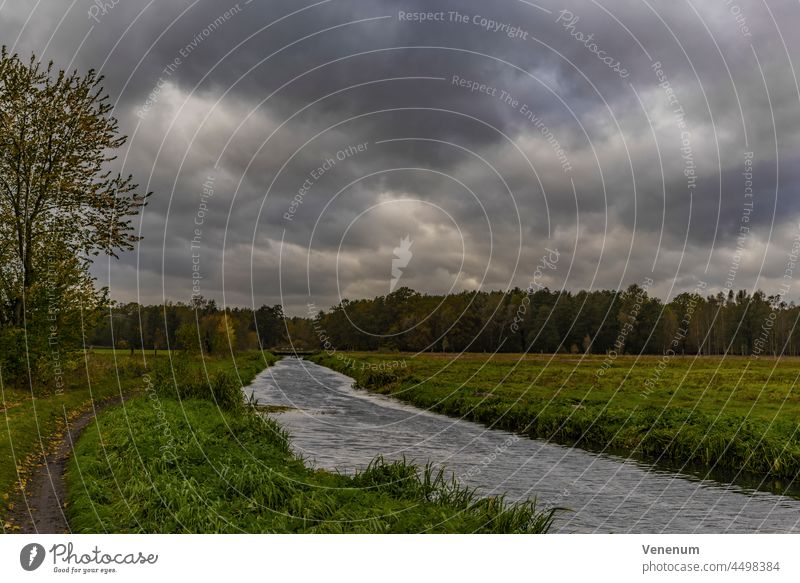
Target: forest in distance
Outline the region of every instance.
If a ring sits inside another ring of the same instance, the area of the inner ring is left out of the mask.
[[[795,356],[800,354],[799,306],[757,290],[751,294],[744,290],[704,295],[697,290],[679,294],[668,303],[648,293],[646,289],[635,284],[620,292],[609,290],[571,292],[544,288],[533,292],[518,288],[508,291],[470,291],[447,295],[424,294],[405,287],[374,299],[346,300],[324,311],[309,303],[309,317],[285,316],[280,305],[261,307],[255,310],[239,307],[220,309],[214,300],[196,298],[190,303],[168,303],[161,305],[115,304],[87,337],[89,345],[131,349],[176,349],[209,353],[228,353],[231,347],[240,350],[292,346],[298,349],[356,351],[502,352],[658,354],[670,353],[712,355]]]

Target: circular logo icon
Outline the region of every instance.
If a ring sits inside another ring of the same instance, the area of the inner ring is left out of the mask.
[[[27,571],[33,571],[40,567],[45,558],[45,550],[43,546],[37,543],[30,543],[23,547],[20,553],[20,563],[23,569]]]

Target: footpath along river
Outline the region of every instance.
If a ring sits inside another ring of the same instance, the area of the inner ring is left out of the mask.
[[[353,379],[321,366],[296,358],[286,358],[259,375],[247,389],[260,403],[294,408],[274,416],[291,433],[294,450],[316,467],[348,473],[363,467],[379,454],[391,459],[406,458],[422,465],[428,461],[443,465],[469,486],[478,488],[482,495],[506,494],[512,500],[536,497],[542,506],[568,507],[572,511],[561,513],[554,530],[558,532],[584,532],[643,533],[800,532],[800,500],[679,474],[623,458],[599,454],[490,429],[474,423],[431,413],[386,397],[352,388]]]

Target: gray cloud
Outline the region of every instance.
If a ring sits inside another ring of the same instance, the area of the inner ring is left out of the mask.
[[[738,4],[687,2],[660,6],[639,1],[540,3],[544,10],[516,0],[498,3],[398,1],[332,1],[315,6],[270,0],[222,3],[206,0],[159,3],[142,0],[121,2],[103,12],[96,3],[80,0],[69,9],[53,0],[31,6],[5,4],[0,14],[0,34],[22,54],[32,51],[62,67],[101,68],[129,143],[119,163],[156,194],[141,220],[142,244],[119,261],[98,263],[95,273],[117,299],[148,302],[187,299],[191,291],[191,239],[199,240],[204,295],[238,305],[284,302],[289,313],[304,313],[307,301],[326,307],[340,298],[387,293],[393,249],[407,233],[415,242],[403,284],[429,291],[525,286],[546,246],[565,253],[550,283],[557,288],[615,287],[653,277],[661,295],[692,289],[699,278],[715,289],[723,286],[742,226],[748,228],[747,249],[735,285],[748,288],[778,280],[798,221],[798,88],[793,66],[800,52],[792,31],[800,19],[800,7],[741,0]],[[402,22],[399,12],[444,10],[446,21]],[[753,198],[745,198],[744,159],[753,152]],[[520,29],[515,38],[482,26],[478,16]],[[487,87],[477,92],[453,82],[455,76]],[[601,60],[593,49],[626,70],[623,77]],[[466,23],[449,21],[449,10],[468,16]],[[214,196],[202,196],[210,178]]]

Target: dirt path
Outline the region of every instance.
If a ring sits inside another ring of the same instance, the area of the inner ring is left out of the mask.
[[[123,402],[119,396],[93,404],[92,408],[71,421],[65,418],[67,429],[62,439],[50,453],[42,459],[42,464],[37,466],[29,478],[27,491],[18,496],[13,510],[10,514],[10,522],[19,528],[13,532],[27,534],[56,534],[69,533],[70,529],[64,511],[64,503],[66,495],[65,472],[68,461],[74,450],[75,443],[83,430],[94,420],[96,415],[108,407]]]

